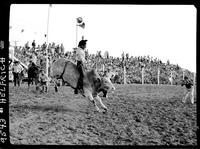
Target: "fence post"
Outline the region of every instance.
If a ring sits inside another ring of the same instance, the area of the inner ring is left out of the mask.
[[[144,67],[142,67],[142,84],[144,84]]]
[[[173,75],[171,70],[171,85],[173,85]]]
[[[126,68],[124,64],[124,84],[126,84]]]
[[[195,86],[196,80],[195,82],[196,78],[195,80],[196,76],[194,71],[193,76],[194,74],[193,83],[193,87],[191,95],[192,95],[191,100],[192,105],[194,102],[194,94]]]
[[[159,78],[160,72],[159,66],[158,69],[158,73],[157,75],[158,85],[160,84]]]

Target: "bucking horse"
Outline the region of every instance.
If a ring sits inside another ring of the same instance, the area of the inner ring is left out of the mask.
[[[107,99],[107,93],[112,92],[116,89],[115,88],[112,83],[109,77],[100,77],[96,69],[92,69],[92,70],[84,72],[83,85],[84,95],[82,92],[81,95],[87,98],[93,103],[95,107],[98,112],[105,112],[107,111],[107,107],[103,104],[101,99],[99,96],[100,92],[103,92],[105,98],[106,97]],[[71,88],[75,89],[77,85],[78,79],[80,75],[78,70],[76,64],[69,60],[62,58],[59,59],[55,61],[54,61],[51,67],[51,74],[52,80],[54,83],[56,93],[58,90],[58,79],[62,79],[65,83],[68,83]],[[100,110],[96,103],[97,102],[93,99],[97,99],[100,103],[104,110]]]

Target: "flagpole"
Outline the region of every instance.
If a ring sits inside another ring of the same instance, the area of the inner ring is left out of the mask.
[[[78,35],[78,26],[76,22],[76,47],[77,47]]]
[[[128,84],[126,82],[126,68],[124,64],[124,84]]]
[[[76,24],[76,48],[78,45],[77,46],[78,40],[78,26],[83,28],[84,30],[85,26],[85,23],[84,23],[82,18],[80,17],[79,17],[75,20],[77,21]],[[85,40],[83,38],[82,36],[82,40]]]
[[[51,4],[49,4],[48,8],[48,12],[47,25],[47,39],[46,43],[47,41],[46,54],[46,75],[48,78],[48,69],[49,65],[48,58],[48,44],[49,40],[48,42],[49,28],[49,24],[50,10]]]
[[[142,84],[144,84],[144,67],[142,65]]]

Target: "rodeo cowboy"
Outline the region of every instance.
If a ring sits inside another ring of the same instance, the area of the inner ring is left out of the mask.
[[[80,74],[80,76],[78,80],[77,86],[74,91],[74,94],[78,94],[78,88],[84,95],[83,84],[83,80],[84,74],[83,69],[83,65],[85,62],[85,51],[87,43],[86,44],[87,40],[83,40],[83,39],[79,42],[78,47],[76,50],[76,54],[77,68]]]

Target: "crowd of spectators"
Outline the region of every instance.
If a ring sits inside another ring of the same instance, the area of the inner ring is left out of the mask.
[[[117,83],[124,83],[124,65],[126,69],[126,81],[128,84],[133,83],[137,83],[142,84],[142,67],[144,70],[144,84],[157,84],[158,82],[157,78],[158,68],[160,72],[160,84],[170,84],[169,78],[171,75],[171,70],[173,73],[173,84],[180,84],[183,77],[183,70],[180,66],[172,64],[168,61],[164,63],[159,59],[148,56],[131,56],[123,53],[121,57],[117,57],[109,56],[109,52],[107,50],[104,55],[99,51],[95,54],[91,54],[86,50],[86,63],[84,67],[87,71],[93,68],[97,68],[98,73],[102,76],[105,72],[109,69],[117,74],[118,78]],[[14,49],[15,50],[14,55],[23,63],[28,66],[29,62],[33,55],[36,55],[37,59],[36,64],[45,70],[46,70],[46,54],[48,50],[49,67],[53,61],[59,58],[66,58],[71,60],[75,62],[74,52],[73,50],[65,51],[63,44],[57,45],[59,44],[52,43],[46,44],[46,42],[41,45],[36,45],[34,40],[30,46],[28,41],[23,47],[19,46]],[[186,75],[192,79],[193,74],[188,70],[184,70]]]

